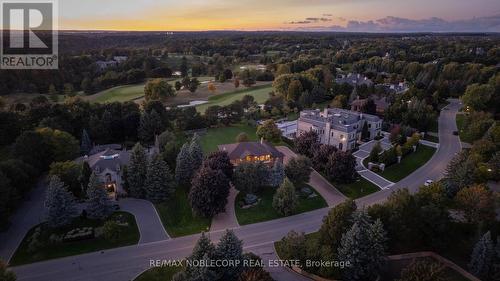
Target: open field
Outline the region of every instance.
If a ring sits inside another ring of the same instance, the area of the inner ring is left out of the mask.
[[[236,138],[239,134],[243,132],[247,134],[250,141],[257,141],[256,128],[254,127],[242,124],[236,124],[229,127],[224,127],[214,128],[208,129],[206,134],[201,137],[201,145],[205,154],[212,152],[217,150],[217,146],[221,144],[233,143],[236,142]]]
[[[222,127],[212,128],[208,129],[206,133],[202,135],[200,140],[202,148],[205,154],[212,152],[217,150],[217,146],[221,144],[227,144],[236,142],[236,138],[239,134],[243,132],[247,134],[250,141],[258,141],[258,138],[256,134],[256,127],[239,123],[241,124],[234,124],[230,126],[226,127]],[[279,146],[290,146],[281,140],[279,143],[272,145]]]
[[[123,216],[128,224],[127,226],[120,226],[121,232],[117,240],[113,241],[107,240],[103,236],[85,240],[70,242],[62,242],[50,243],[49,238],[52,234],[56,234],[60,236],[75,228],[88,227],[101,227],[104,223],[103,221],[77,218],[70,225],[52,230],[50,229],[42,228],[41,234],[38,240],[41,244],[32,251],[29,248],[29,239],[33,234],[38,226],[33,227],[26,235],[10,261],[10,265],[14,266],[51,259],[75,255],[107,249],[137,244],[140,236],[134,216],[132,214],[124,212],[115,212],[110,218],[110,220],[119,216]]]
[[[167,232],[172,237],[176,237],[208,231],[210,227],[211,220],[209,219],[195,217],[192,213],[192,211],[188,201],[188,195],[187,188],[183,187],[177,187],[174,197],[164,203],[158,204],[155,205],[156,209]]]
[[[242,208],[239,204],[243,199],[245,195],[241,191],[237,196],[235,202],[235,210],[236,216],[240,225],[250,224],[284,217],[276,211],[272,206],[273,196],[276,192],[276,188],[268,187],[264,187],[262,193],[256,195],[261,199],[255,206],[245,209]],[[326,202],[311,186],[305,185],[309,187],[317,196],[310,198],[299,196],[298,205],[294,213],[295,214],[299,214],[321,208],[328,207]],[[297,191],[298,194],[301,191]]]
[[[208,103],[196,106],[198,112],[204,113],[207,108],[214,105],[218,105],[223,106],[228,105],[234,101],[242,99],[245,95],[249,95],[253,96],[256,102],[260,104],[265,102],[269,96],[268,94],[272,91],[272,85],[268,83],[267,84],[263,84],[249,88],[241,88],[237,91],[229,92],[218,95],[212,96],[208,98]]]

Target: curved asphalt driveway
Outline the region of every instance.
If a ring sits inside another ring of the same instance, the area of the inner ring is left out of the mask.
[[[161,241],[170,238],[165,230],[158,214],[153,204],[146,200],[130,198],[125,198],[118,201],[121,210],[128,212],[134,215],[136,220],[137,225],[140,233],[140,237],[139,244]]]
[[[55,281],[62,280],[105,280],[110,281],[117,280],[131,280],[139,273],[150,267],[150,260],[163,259],[179,259],[189,255],[199,235],[191,235],[183,237],[156,242],[130,246],[31,264],[13,268],[19,280]],[[317,231],[322,223],[322,219],[328,212],[329,208],[324,208],[293,216],[265,222],[237,227],[234,230],[237,236],[244,241],[244,247],[246,251],[269,246],[274,242],[282,238],[291,230],[308,233]],[[440,147],[428,163],[398,183],[391,189],[406,187],[415,192],[427,178],[438,179],[442,177],[447,164],[460,149],[460,145],[458,137],[452,135],[452,131],[456,130],[455,115],[460,106],[457,100],[453,100],[442,113],[439,120]],[[391,190],[383,190],[357,200],[359,205],[369,205],[381,202],[390,194]],[[215,241],[219,239],[224,231],[215,231],[209,233],[210,238]]]

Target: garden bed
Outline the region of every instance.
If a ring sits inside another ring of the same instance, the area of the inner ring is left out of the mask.
[[[273,196],[277,188],[268,187],[264,187],[262,192],[256,195],[259,197],[260,201],[252,207],[246,208],[240,204],[245,196],[241,191],[237,196],[235,202],[235,210],[236,216],[240,225],[243,225],[261,222],[284,217],[276,211],[272,206]],[[307,197],[299,196],[297,209],[296,209],[294,214],[299,214],[321,208],[327,207],[326,201],[314,189],[308,186],[316,196],[312,197]],[[301,191],[297,191],[298,194]]]
[[[134,216],[132,214],[124,212],[114,212],[108,220],[117,221],[117,220],[124,221],[128,224],[119,226],[121,230],[119,237],[113,241],[108,240],[102,236],[92,237],[95,235],[77,238],[75,234],[81,230],[85,230],[83,234],[87,234],[88,227],[94,231],[103,226],[105,221],[80,218],[76,218],[70,225],[54,229],[50,229],[42,225],[38,225],[32,228],[26,235],[10,261],[10,265],[14,266],[52,259],[119,247],[130,245],[137,244],[140,236]],[[37,242],[38,246],[34,247],[30,247],[30,242],[33,234],[38,235]],[[71,241],[64,242],[62,238],[73,230]],[[56,235],[60,238],[56,240]],[[79,229],[79,231],[74,230]]]

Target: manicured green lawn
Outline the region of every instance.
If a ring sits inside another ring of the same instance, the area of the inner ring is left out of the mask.
[[[140,236],[134,216],[126,212],[116,212],[107,220],[115,219],[119,216],[122,216],[128,224],[127,226],[120,226],[122,231],[119,237],[116,241],[107,240],[102,236],[93,239],[71,242],[60,242],[50,243],[49,237],[53,234],[61,236],[71,230],[76,228],[85,227],[99,227],[103,225],[104,221],[78,218],[70,225],[56,229],[48,229],[43,226],[39,240],[42,244],[32,252],[29,251],[29,244],[28,240],[32,235],[38,226],[31,229],[24,238],[11,260],[9,265],[14,266],[52,259],[108,249],[130,245],[137,244]]]
[[[246,209],[240,208],[240,203],[243,199],[245,195],[241,191],[237,196],[235,202],[236,206],[235,207],[236,216],[240,225],[244,225],[249,224],[271,220],[283,217],[282,215],[275,211],[272,205],[273,196],[276,190],[275,188],[265,187],[263,192],[257,196],[262,200],[254,206]],[[317,209],[327,207],[326,201],[313,188],[308,186],[317,196],[312,198],[305,198],[299,195],[299,203],[297,208],[295,214],[303,213]]]
[[[401,163],[392,165],[386,168],[383,172],[379,173],[383,177],[393,182],[397,182],[404,178],[423,165],[432,157],[436,149],[428,146],[422,145],[418,145],[416,152],[413,152],[402,158]],[[422,179],[423,182],[425,179]]]
[[[204,113],[207,108],[214,105],[218,105],[223,106],[231,104],[233,101],[240,100],[246,95],[250,95],[254,97],[255,101],[260,104],[265,102],[269,96],[268,94],[272,91],[272,85],[268,84],[270,85],[265,85],[248,88],[243,88],[235,91],[217,95],[209,97],[209,102],[207,103],[196,106],[197,112]]]
[[[127,85],[119,86],[108,89],[96,94],[95,93],[96,98],[91,100],[98,103],[115,102],[123,102],[133,100],[140,97],[144,96],[144,91],[145,83],[139,83],[141,84]]]
[[[347,184],[343,184],[333,183],[334,186],[341,192],[346,196],[350,198],[355,199],[362,197],[375,192],[380,191],[381,190],[377,186],[372,183],[361,177],[358,180],[352,183]]]
[[[210,227],[211,221],[210,219],[200,218],[193,215],[188,199],[188,193],[185,187],[178,187],[175,193],[175,196],[165,203],[157,204],[155,205],[165,229],[171,237],[176,237],[199,233],[203,231],[208,231]]]
[[[474,138],[471,136],[470,135],[464,127],[465,120],[466,116],[465,114],[457,114],[456,117],[456,122],[459,134],[460,140],[463,142],[469,143],[473,143],[474,142]]]
[[[135,100],[140,98],[144,96],[144,89],[146,82],[143,83],[128,85],[117,86],[109,89],[104,90],[100,92],[88,97],[91,101],[100,103],[113,102],[123,102]],[[200,82],[207,81],[214,78],[212,77],[196,77]],[[168,82],[172,85],[180,79],[168,79]]]
[[[236,124],[229,127],[225,127],[213,128],[208,129],[206,134],[201,137],[201,144],[204,152],[206,153],[216,151],[218,145],[222,144],[235,143],[238,135],[243,132],[247,134],[250,141],[257,141],[256,128],[248,125],[242,124]]]
[[[182,267],[168,266],[165,266],[161,267],[155,267],[151,268],[144,272],[135,279],[133,280],[136,281],[170,281],[175,273],[181,271]]]

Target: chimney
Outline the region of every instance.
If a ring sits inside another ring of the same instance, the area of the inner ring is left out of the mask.
[[[262,136],[261,139],[260,143],[263,144],[264,142],[264,138]]]

